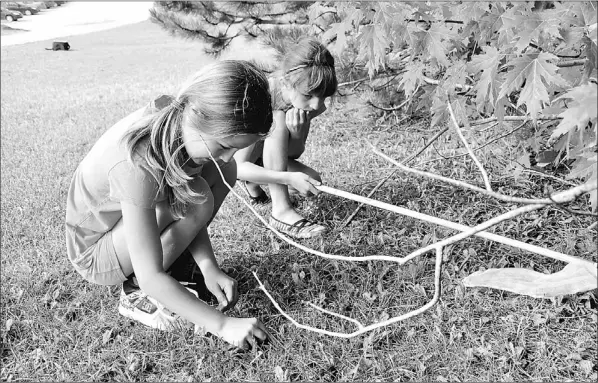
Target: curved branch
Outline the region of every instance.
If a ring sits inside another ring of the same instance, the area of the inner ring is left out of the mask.
[[[439,245],[436,249],[435,271],[434,282],[435,288],[433,297],[428,303],[417,309],[407,313],[387,320],[362,327],[358,330],[351,333],[343,333],[330,331],[302,324],[298,322],[285,312],[275,300],[262,283],[255,272],[253,272],[254,277],[258,282],[260,288],[270,300],[277,310],[286,318],[293,323],[296,327],[322,334],[332,336],[343,338],[351,338],[372,330],[405,320],[412,317],[420,314],[428,310],[438,302],[440,296],[441,290],[442,249]],[[327,313],[347,320],[361,324],[357,321],[328,311]]]
[[[448,127],[446,127],[437,133],[421,148],[419,150],[402,161],[403,164],[407,164],[414,159],[437,140],[441,135],[448,131]],[[394,169],[389,175],[385,177],[368,193],[367,197],[369,198],[389,179],[397,172]],[[341,230],[349,224],[359,211],[364,205],[364,203],[360,203],[351,215],[340,225],[339,230]]]
[[[449,100],[447,103],[449,113],[454,126],[457,133],[459,137],[463,143],[468,152],[470,156],[478,167],[481,173],[487,190],[492,192],[492,188],[490,182],[489,177],[485,169],[479,160],[475,155],[471,149],[467,141],[463,135],[459,126],[458,122],[457,122]],[[466,119],[466,126],[468,123]]]
[[[524,122],[515,128],[506,133],[495,138],[479,146],[472,149],[472,151],[476,151],[481,149],[501,139],[510,135],[520,129],[528,123],[528,121],[524,121]],[[468,153],[464,153],[456,155],[450,156],[444,156],[437,151],[437,153],[443,158],[438,158],[423,162],[418,165],[422,165],[431,162],[456,158],[462,157],[468,155]],[[578,186],[575,184],[570,184],[573,186]]]
[[[494,116],[486,118],[472,121],[471,120],[470,125],[479,125],[487,123],[492,122],[498,121],[498,117]],[[526,116],[505,116],[502,121],[530,121],[533,119],[527,116]],[[545,116],[537,116],[535,120],[540,121],[555,120],[559,120],[563,118],[557,115],[547,115]]]

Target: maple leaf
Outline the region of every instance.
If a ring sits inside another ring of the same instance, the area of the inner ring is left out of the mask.
[[[499,35],[499,39],[498,42],[500,46],[507,45],[510,43],[515,36],[515,33],[513,33],[513,29],[517,29],[523,21],[518,13],[519,8],[518,6],[514,6],[498,16],[497,22],[500,26],[497,31]]]
[[[334,47],[330,50],[338,56],[340,56],[345,49],[347,40],[346,35],[346,23],[341,22],[331,24],[328,30],[321,36],[324,41],[331,41],[336,38],[334,45]]]
[[[446,67],[450,66],[450,61],[448,59],[446,54],[447,52],[446,45],[448,42],[456,37],[447,27],[443,25],[445,23],[433,23],[431,27],[426,31],[415,32],[419,38],[420,50],[427,51],[429,57],[433,58],[440,64]]]
[[[405,66],[406,71],[399,82],[399,87],[403,87],[406,97],[410,97],[413,93],[417,86],[423,79],[422,70],[424,66],[421,62],[417,61],[411,61]]]
[[[487,46],[483,48],[484,54],[474,56],[469,64],[469,71],[473,73],[481,72],[480,79],[474,87],[476,94],[477,111],[482,112],[486,109],[487,100],[493,106],[498,94],[500,85],[497,81],[498,68],[501,60],[498,50],[495,47]]]
[[[362,32],[359,37],[360,45],[360,51],[359,58],[368,58],[366,65],[370,78],[374,75],[375,71],[380,67],[384,67],[387,47],[389,42],[381,27],[374,24],[363,26]]]
[[[502,85],[498,97],[499,99],[510,94],[514,91],[518,90],[525,79],[525,85],[519,95],[517,106],[526,104],[527,110],[533,119],[537,118],[538,113],[549,101],[549,96],[544,83],[564,86],[568,85],[557,72],[558,67],[548,61],[558,59],[555,55],[545,52],[528,54],[517,58],[508,63],[507,66],[515,66],[509,72],[505,81]]]
[[[563,134],[572,133],[578,129],[583,129],[591,120],[596,127],[597,111],[596,105],[598,101],[597,90],[598,86],[592,83],[588,83],[574,88],[558,98],[554,100],[555,102],[562,99],[571,99],[573,100],[565,111],[558,115],[563,118],[551,135],[550,141],[557,139]]]
[[[432,101],[432,105],[430,109],[432,116],[431,127],[433,127],[440,123],[445,121],[448,118],[449,114],[447,106],[447,102],[446,92],[439,86],[437,86]]]
[[[446,72],[444,73],[443,80],[443,87],[448,90],[449,95],[454,94],[457,86],[464,86],[466,78],[466,64],[464,60],[458,60],[460,61],[453,62],[451,66],[447,68]]]
[[[574,162],[570,173],[565,177],[568,179],[590,179],[594,173],[595,175],[598,158],[596,153],[592,153],[588,155],[580,157]]]

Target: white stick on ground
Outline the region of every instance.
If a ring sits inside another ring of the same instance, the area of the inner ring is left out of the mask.
[[[442,257],[442,250],[444,246],[474,235],[480,235],[483,230],[507,219],[513,218],[526,212],[543,208],[548,205],[540,203],[527,205],[494,218],[464,232],[440,241],[436,243],[413,252],[405,257],[376,256],[348,257],[323,253],[306,247],[297,243],[276,230],[243,198],[227,183],[221,170],[208,148],[211,159],[215,165],[224,183],[235,196],[239,199],[269,228],[278,236],[290,244],[305,251],[325,258],[351,261],[384,260],[402,264],[415,257],[433,249],[436,251],[435,274],[435,290],[433,298],[426,304],[415,310],[365,327],[358,321],[340,314],[334,313],[311,304],[316,309],[327,314],[349,321],[357,325],[358,330],[352,333],[343,333],[330,331],[301,324],[287,314],[273,298],[254,271],[253,274],[262,290],[271,301],[277,310],[297,327],[326,335],[347,338],[351,338],[372,330],[398,322],[423,313],[436,304],[440,296]],[[421,219],[425,215],[395,206],[372,200],[368,198],[356,196],[324,186],[317,186],[321,191],[342,197],[352,199],[395,212],[402,210],[406,215]],[[572,200],[584,193],[598,188],[598,182],[594,181],[551,196],[551,203],[560,203]],[[558,255],[541,253],[543,255],[567,262],[589,262],[585,260],[578,258],[554,252]],[[427,216],[438,222],[445,220]],[[596,268],[595,263],[591,263]]]
[[[448,110],[452,121],[456,131],[459,137],[463,143],[466,149],[470,156],[478,167],[481,173],[487,190],[491,192],[492,190],[488,175],[485,169],[470,147],[462,132],[456,119],[449,100],[447,102]]]

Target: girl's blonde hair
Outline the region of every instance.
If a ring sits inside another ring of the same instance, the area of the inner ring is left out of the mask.
[[[207,65],[195,74],[181,89],[171,104],[139,120],[123,138],[131,160],[138,156],[147,163],[154,176],[159,182],[159,192],[165,192],[175,218],[183,218],[188,203],[199,203],[205,201],[205,195],[195,192],[188,183],[192,178],[185,173],[183,167],[187,161],[192,161],[185,150],[182,135],[182,126],[192,127],[212,137],[220,138],[242,134],[267,135],[272,124],[271,98],[267,79],[264,74],[249,62],[238,60],[224,60]]]
[[[338,84],[335,69],[334,58],[325,46],[316,39],[312,37],[304,37],[286,51],[279,75],[287,81],[289,85],[301,93],[308,95],[316,95],[325,98],[331,96],[336,92]]]

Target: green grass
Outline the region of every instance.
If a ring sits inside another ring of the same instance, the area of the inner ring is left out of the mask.
[[[1,380],[66,381],[255,381],[260,380],[373,381],[432,380],[469,381],[558,380],[587,381],[596,379],[596,302],[590,293],[553,300],[540,300],[489,289],[464,289],[460,279],[477,270],[493,267],[527,267],[544,272],[557,271],[563,264],[481,239],[468,239],[452,247],[442,273],[442,301],[425,314],[348,340],[328,337],[298,329],[276,311],[250,274],[255,270],[284,309],[300,322],[337,331],[354,332],[352,325],[314,311],[304,303],[308,301],[368,323],[403,313],[428,302],[433,286],[433,260],[425,255],[401,267],[383,262],[349,263],[324,260],[295,249],[273,237],[241,203],[230,195],[212,226],[212,241],[222,266],[234,268],[242,298],[230,315],[259,317],[283,343],[279,349],[269,344],[247,353],[234,353],[219,339],[195,336],[189,332],[163,333],[133,323],[117,314],[119,288],[88,284],[71,268],[65,253],[63,225],[66,193],[74,168],[106,128],[159,93],[173,92],[184,79],[208,61],[196,43],[174,39],[149,22],[111,30],[68,38],[73,50],[66,52],[46,51],[47,41],[2,48],[1,147],[1,373]],[[397,124],[370,113],[358,100],[341,97],[313,128],[303,160],[320,171],[327,185],[365,196],[380,178],[391,172],[389,165],[370,152],[362,138],[367,138],[394,158],[405,158],[432,135],[425,121]],[[344,231],[335,229],[356,208],[356,203],[325,195],[315,201],[298,201],[298,207],[308,216],[324,221],[334,229],[324,240],[305,241],[306,245],[326,252],[348,255],[379,254],[400,256],[453,232],[367,206]],[[375,194],[376,199],[469,225],[507,211],[507,204],[430,180],[398,173]],[[593,219],[549,209],[496,226],[496,233],[596,261],[596,231],[586,231]],[[547,179],[525,177],[516,181],[503,167],[514,143],[503,140],[480,154],[498,189],[523,196],[542,196]],[[481,178],[469,159],[429,162],[421,168],[478,184]],[[446,134],[435,147],[446,156],[459,147],[455,135]],[[414,166],[439,156],[431,147],[414,162]],[[481,144],[496,131],[474,136]],[[581,200],[572,207],[587,208],[587,200]]]

